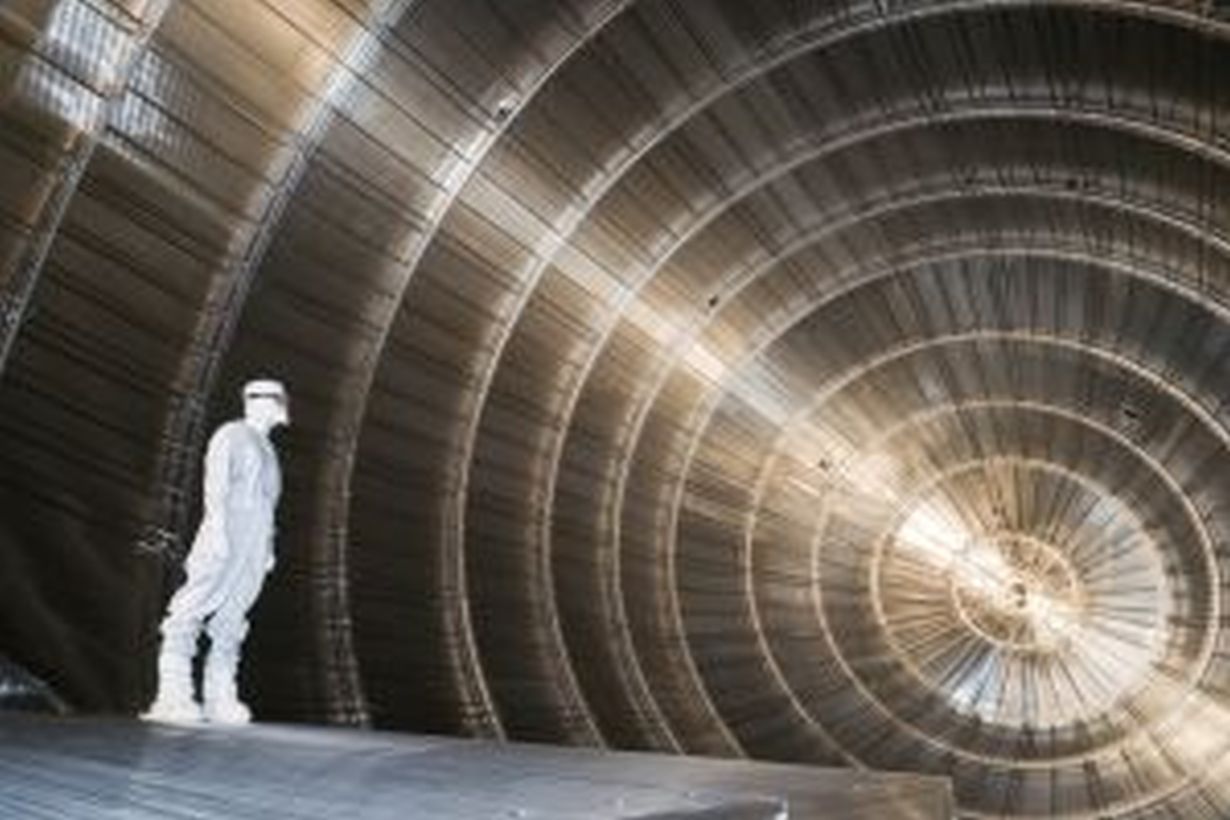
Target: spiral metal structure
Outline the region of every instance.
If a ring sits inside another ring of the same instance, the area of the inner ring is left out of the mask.
[[[199,458],[211,426],[236,411],[235,388],[256,373],[284,378],[294,397],[295,425],[279,439],[288,481],[279,530],[280,568],[255,615],[245,682],[259,714],[277,718],[949,775],[964,816],[1223,817],[1230,815],[1230,563],[1230,25],[1220,4],[1193,0],[17,0],[0,11],[0,338],[0,649],[84,711],[134,710],[149,693],[156,621],[194,523]]]

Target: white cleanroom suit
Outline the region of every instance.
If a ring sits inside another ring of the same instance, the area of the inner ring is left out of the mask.
[[[262,380],[245,386],[245,418],[223,424],[210,439],[204,463],[204,514],[185,566],[188,577],[172,598],[161,626],[162,644],[158,663],[159,693],[147,716],[158,720],[193,721],[203,717],[193,695],[191,669],[199,635],[203,628],[210,637],[210,647],[203,674],[204,717],[213,722],[239,724],[250,720],[250,712],[237,698],[236,675],[242,643],[248,628],[246,616],[274,563],[275,511],[281,491],[281,476],[277,455],[267,433],[273,426],[287,422],[285,395],[279,383]]]

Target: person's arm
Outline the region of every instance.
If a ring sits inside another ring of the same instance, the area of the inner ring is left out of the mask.
[[[230,486],[230,478],[232,438],[227,427],[222,427],[212,436],[208,446],[204,462],[203,499],[204,516],[217,524],[219,532],[225,537],[227,522],[228,497]]]
[[[274,569],[276,562],[277,510],[277,506],[281,491],[281,485],[282,481],[280,467],[276,460],[276,450],[274,468],[277,478],[276,480],[278,489],[273,500],[272,523],[270,530],[268,548],[268,556],[266,561],[265,572],[270,573]]]

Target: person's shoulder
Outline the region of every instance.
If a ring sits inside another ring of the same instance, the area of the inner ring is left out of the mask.
[[[241,419],[233,419],[222,424],[216,429],[211,438],[211,444],[233,441],[245,437],[245,432],[248,427]]]

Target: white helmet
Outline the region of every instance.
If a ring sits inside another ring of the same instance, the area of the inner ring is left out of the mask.
[[[269,379],[256,379],[245,384],[242,391],[244,401],[263,398],[272,399],[284,405],[287,403],[287,394],[284,386],[280,381]]]

